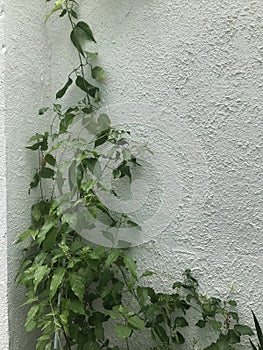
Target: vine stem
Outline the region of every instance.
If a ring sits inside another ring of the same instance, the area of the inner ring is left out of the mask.
[[[57,350],[57,347],[59,343],[60,350],[64,350],[63,349],[59,335],[59,333],[57,330],[54,337],[54,349]],[[59,323],[61,327],[64,338],[66,342],[66,347],[67,345],[68,350],[72,350],[71,347],[71,345],[68,338],[67,334],[66,334],[64,326],[62,325],[60,321],[59,322]],[[51,309],[53,314],[54,322],[56,321],[54,309],[51,300],[50,303]],[[58,298],[58,306],[60,306],[61,293],[59,293]]]
[[[128,288],[129,291],[129,288],[131,292],[136,300],[139,306],[139,300],[133,288],[131,290],[129,287],[128,281],[126,276],[124,272],[121,267],[122,266],[118,266],[120,270],[122,275],[127,288]]]
[[[39,165],[38,172],[39,172],[42,166],[42,162],[43,156],[42,152],[38,149],[38,159]],[[42,180],[40,175],[39,178],[39,182],[41,197],[42,201],[44,200],[43,189],[42,184]]]
[[[62,343],[61,345],[61,340],[59,334],[59,332],[57,331],[55,332],[54,341],[54,350],[58,350],[58,345],[60,349],[61,350],[63,350]],[[53,314],[54,324],[56,324],[56,319],[54,309],[51,301],[49,302],[52,313]]]
[[[174,346],[172,338],[172,324],[171,326],[172,322],[172,313],[170,310],[169,315],[169,330],[170,338],[172,349],[174,349]]]
[[[84,65],[81,56],[81,55],[78,51],[78,55],[80,63],[79,68],[80,66],[82,78],[84,79],[84,83],[86,86],[85,80]],[[70,11],[72,8],[73,7],[69,8],[68,5],[68,4],[66,1],[65,5],[67,10],[68,17],[73,31],[75,27],[75,24],[72,19],[70,12]],[[91,104],[90,97],[87,91],[86,94],[88,101],[89,105]],[[86,62],[88,64],[89,64],[87,59]]]

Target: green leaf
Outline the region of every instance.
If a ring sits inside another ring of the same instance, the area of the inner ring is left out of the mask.
[[[43,252],[44,251],[49,251],[53,249],[54,248],[57,237],[58,231],[54,228],[47,233],[46,237],[43,242],[42,245]]]
[[[104,135],[100,135],[100,136],[96,138],[95,143],[95,148],[105,143],[105,141],[106,143],[108,139],[108,135],[106,132]]]
[[[58,288],[59,288],[64,277],[66,271],[64,267],[58,267],[54,272],[51,280],[50,289],[49,295],[51,299],[54,297],[57,292]]]
[[[174,289],[181,288],[182,286],[182,282],[176,281],[175,283],[174,281],[173,288]]]
[[[71,288],[74,293],[80,300],[81,301],[83,300],[84,292],[84,287],[85,289],[84,283],[82,278],[76,274],[70,273],[69,275],[69,279]]]
[[[151,276],[157,273],[153,272],[155,271],[149,271],[147,270],[146,272],[145,270],[141,276],[142,277],[146,277]]]
[[[231,315],[234,320],[238,323],[239,321],[239,317],[237,312],[230,312],[229,314]]]
[[[20,243],[26,240],[27,238],[32,237],[34,240],[39,231],[37,230],[27,229],[29,230],[27,230],[20,235],[16,243]]]
[[[168,344],[169,342],[169,337],[167,335],[165,329],[160,325],[158,324],[153,327],[154,334],[165,344]]]
[[[52,156],[49,152],[47,155],[46,153],[45,159],[47,163],[53,166],[55,166],[56,162],[56,160],[53,155]]]
[[[38,150],[42,145],[44,143],[41,141],[42,142],[38,142],[34,144],[31,146],[27,146],[26,148],[34,151]]]
[[[92,77],[99,82],[101,82],[105,81],[106,77],[106,75],[105,71],[102,67],[98,66],[97,66],[92,69]]]
[[[77,19],[78,17],[77,13],[71,8],[70,10],[70,14],[71,14],[73,18]]]
[[[237,306],[237,302],[234,300],[230,300],[229,299],[228,304],[232,306]]]
[[[145,287],[138,286],[137,289],[137,295],[139,302],[141,306],[145,306],[147,304],[148,296],[148,289]]]
[[[31,183],[30,184],[30,189],[34,188],[38,186],[40,180],[40,176],[39,176],[38,172],[36,172]]]
[[[61,120],[59,128],[59,133],[63,133],[67,131],[68,127],[72,124],[75,117],[75,115],[71,113],[66,113]]]
[[[211,319],[213,320],[209,320],[209,323],[214,330],[217,331],[221,329],[222,325],[222,323],[218,321]]]
[[[91,52],[85,51],[86,56],[88,59],[92,59],[97,57],[98,55],[98,53],[96,52]]]
[[[98,246],[92,250],[89,256],[90,258],[95,260],[99,260],[104,256],[105,252],[105,248],[102,247],[102,246]]]
[[[211,345],[204,349],[205,350],[231,350],[234,348],[232,347],[228,344],[227,343],[225,340],[219,340],[215,343],[212,343]]]
[[[200,328],[204,328],[206,325],[206,321],[204,320],[200,320],[194,325]]]
[[[62,18],[63,17],[66,15],[67,11],[66,9],[63,9],[59,16],[60,17]]]
[[[85,310],[84,310],[82,302],[79,300],[70,300],[69,298],[68,303],[68,305],[69,309],[73,311],[74,313],[82,315],[86,315]]]
[[[28,332],[32,331],[36,326],[35,322],[33,322],[33,321],[39,310],[39,304],[32,306],[28,312],[25,324],[26,330]]]
[[[92,179],[88,179],[86,182],[81,185],[81,189],[85,192],[87,193],[92,189],[94,184],[94,180]]]
[[[144,321],[140,318],[137,316],[135,315],[128,318],[128,324],[136,329],[143,329],[145,325],[144,326]]]
[[[180,332],[176,332],[175,336],[173,337],[173,341],[177,344],[183,344],[185,343],[185,339],[181,333]]]
[[[62,105],[60,104],[53,104],[53,110],[56,112],[61,112]]]
[[[125,266],[132,276],[136,279],[137,279],[137,267],[135,262],[131,256],[127,255],[125,255],[123,259],[124,261]]]
[[[100,162],[95,158],[85,158],[87,159],[83,160],[83,166],[87,169],[95,176],[98,178],[102,177],[101,176],[101,173],[102,171]]]
[[[57,92],[56,95],[56,99],[62,98],[72,83],[74,81],[69,77],[67,82],[62,89]]]
[[[62,4],[65,3],[66,0],[56,0],[55,3],[55,5],[51,11],[46,17],[45,22],[47,22],[47,21],[53,13],[62,9]]]
[[[115,262],[116,262],[121,254],[121,251],[116,249],[112,249],[107,258],[105,263],[104,268],[107,269]]]
[[[95,335],[98,340],[103,341],[104,339],[104,329],[101,323],[98,323],[95,328]]]
[[[76,27],[80,29],[85,35],[86,40],[92,41],[96,42],[94,38],[93,34],[88,24],[82,21],[81,21],[77,23]]]
[[[128,176],[131,182],[131,173],[129,165],[125,165],[127,164],[124,162],[123,163],[119,165],[119,166],[116,170],[120,171],[121,175],[120,173],[120,178],[125,177],[123,176]]]
[[[98,117],[98,122],[101,130],[105,130],[110,128],[111,123],[110,119],[107,114],[100,114],[99,119]]]
[[[47,202],[43,201],[42,201],[33,205],[32,204],[31,213],[32,219],[38,221],[42,218],[41,217],[48,215],[49,211],[49,204]]]
[[[25,260],[19,268],[19,269],[16,275],[15,280],[17,280],[18,276],[21,275],[22,271],[23,273],[30,264],[30,266],[32,265],[32,261],[30,259],[26,259],[28,260]],[[33,298],[34,300],[34,297]]]
[[[132,330],[131,328],[127,326],[122,324],[118,324],[117,326],[116,324],[115,330],[117,335],[120,339],[124,339],[128,338],[131,334]]]
[[[70,38],[74,46],[75,46],[79,53],[83,55],[84,57],[84,53],[82,48],[83,38],[82,39],[83,34],[80,28],[74,27],[75,28],[71,31]]]
[[[35,141],[38,140],[36,141],[42,140],[44,140],[42,139],[46,136],[43,134],[38,134],[38,133],[34,135],[29,139],[29,142]]]
[[[96,99],[96,92],[99,92],[99,88],[96,87],[92,85],[85,79],[81,76],[77,76],[76,81],[76,86],[78,87],[86,93],[87,93],[92,97]]]
[[[228,344],[235,344],[240,343],[240,335],[236,333],[237,332],[231,329],[228,332],[227,336],[227,340]]]
[[[39,284],[49,272],[50,270],[47,265],[38,265],[35,271],[34,276],[34,282],[33,280],[34,286],[34,291],[36,291]]]
[[[141,226],[137,224],[137,223],[132,220],[128,219],[130,220],[127,220],[125,224],[128,226],[126,227],[131,227],[136,228],[136,229],[141,231],[142,230]]]
[[[175,321],[174,322],[175,327],[185,327],[189,325],[187,321],[186,322],[185,318],[181,317],[176,317]]]
[[[246,335],[250,336],[254,335],[254,332],[253,331],[249,326],[237,324],[237,325],[234,326],[234,330],[241,335]]]
[[[86,114],[90,114],[93,113],[93,108],[92,107],[86,108],[86,107],[82,109],[82,112]]]
[[[45,114],[46,111],[48,111],[49,107],[47,107],[39,109],[39,113],[38,113],[40,116]]]
[[[50,168],[44,167],[42,167],[39,172],[39,176],[43,178],[53,178],[55,174],[54,170]]]
[[[85,56],[84,52],[82,47],[83,47],[86,41],[92,41],[96,42],[94,38],[91,30],[89,26],[84,22],[78,22],[72,31],[70,37],[73,44],[82,55]]]
[[[46,238],[47,233],[54,227],[55,223],[56,222],[50,221],[46,221],[44,225],[41,228],[37,237],[37,241],[39,245],[43,242]]]
[[[99,102],[100,100],[100,96],[98,87],[95,91],[94,89],[94,96],[93,96],[90,94],[95,100],[95,102]]]
[[[50,336],[48,335],[43,335],[41,336],[37,339],[37,341],[36,350],[47,350],[51,349],[51,345]],[[48,342],[49,344],[46,343]],[[50,322],[49,320],[48,322]],[[50,344],[50,348],[49,346]]]
[[[81,348],[84,350],[84,349],[91,350],[99,350],[100,348],[100,347],[97,343],[93,341],[88,341],[90,342],[85,343],[84,347]]]
[[[111,309],[108,313],[110,317],[114,319],[118,319],[122,317],[119,311],[119,306],[115,306],[115,308],[114,306],[112,311]]]

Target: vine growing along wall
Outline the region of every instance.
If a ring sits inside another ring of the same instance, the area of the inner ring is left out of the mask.
[[[50,130],[33,134],[27,148],[36,154],[39,165],[30,184],[30,191],[39,191],[39,200],[32,206],[30,227],[19,237],[18,242],[27,242],[24,260],[18,273],[18,283],[26,287],[25,305],[29,306],[25,327],[28,332],[38,329],[41,334],[37,341],[36,350],[66,350],[132,349],[132,341],[135,336],[149,339],[149,344],[144,344],[144,349],[167,350],[176,349],[185,343],[193,349],[219,350],[234,349],[234,344],[239,344],[243,336],[254,335],[250,327],[241,324],[236,310],[236,302],[230,299],[223,301],[217,298],[210,298],[200,293],[198,283],[189,270],[184,272],[182,281],[174,282],[170,293],[157,293],[153,288],[147,287],[147,278],[155,273],[147,270],[139,277],[136,263],[129,253],[128,242],[125,249],[118,249],[120,244],[119,229],[124,228],[140,231],[140,226],[125,214],[115,213],[100,200],[101,193],[109,193],[117,197],[116,187],[121,179],[127,177],[131,183],[133,175],[141,165],[138,159],[141,149],[133,142],[129,131],[115,128],[106,114],[100,114],[100,92],[99,85],[107,78],[104,69],[96,64],[97,53],[88,49],[89,43],[96,41],[89,25],[78,18],[78,4],[71,0],[58,0],[46,20],[53,14],[58,14],[62,18],[68,18],[71,28],[69,37],[77,52],[78,62],[75,68],[69,73],[65,84],[56,94],[56,104],[39,110],[39,118],[51,118]],[[102,233],[111,244],[111,249],[89,243],[86,237],[102,222],[108,227]],[[83,93],[83,97],[71,106],[65,107],[58,101],[65,97],[68,89],[77,89]],[[199,330],[205,329],[208,335],[204,346],[199,336],[192,336],[192,329]],[[197,319],[193,323],[192,311]],[[114,328],[115,334],[106,330]]]

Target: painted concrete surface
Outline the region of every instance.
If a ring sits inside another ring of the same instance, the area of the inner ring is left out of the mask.
[[[5,59],[5,51],[6,53],[5,44],[4,31],[5,19],[4,6],[3,1],[0,1],[0,41],[1,45],[0,52],[0,121],[0,137],[1,141],[0,146],[0,224],[0,275],[0,348],[4,350],[9,350],[8,310],[7,293],[7,245],[6,200],[6,156],[5,123],[5,79],[4,75]]]
[[[161,273],[151,280],[158,289],[168,288],[174,277],[178,277],[185,268],[193,268],[203,288],[213,295],[227,296],[234,285],[233,297],[239,301],[241,319],[252,325],[250,311],[252,307],[263,320],[262,301],[263,271],[262,218],[262,178],[263,66],[263,8],[261,0],[247,1],[242,0],[224,1],[174,1],[139,1],[97,0],[90,4],[81,4],[81,15],[91,24],[98,42],[101,63],[106,69],[108,77],[106,87],[102,87],[104,104],[108,105],[109,115],[118,124],[135,123],[131,126],[135,133],[156,137],[149,142],[154,148],[159,164],[155,175],[160,174],[165,184],[161,202],[171,203],[170,211],[160,225],[160,231],[147,243],[132,250],[142,268],[152,268]],[[51,29],[53,53],[52,60],[53,88],[61,87],[65,80],[65,74],[70,68],[73,57],[68,45],[60,42],[60,33],[68,28],[63,21]],[[169,163],[177,161],[173,173],[169,172]],[[178,199],[174,195],[175,183],[179,192]],[[61,61],[69,65],[61,67]],[[167,180],[166,169],[169,175]]]
[[[49,83],[49,56],[47,28],[44,24],[45,5],[43,0],[36,3],[29,1],[15,1],[5,1],[6,33],[6,44],[7,45],[5,75],[6,107],[6,133],[7,155],[7,216],[8,238],[8,289],[10,336],[10,344],[9,349],[16,350],[24,349],[29,350],[34,349],[34,338],[30,335],[26,334],[23,325],[25,321],[25,307],[21,307],[23,301],[23,289],[16,286],[15,277],[23,255],[22,248],[14,243],[20,233],[26,229],[30,221],[30,207],[37,198],[37,194],[28,195],[28,186],[36,165],[36,158],[25,149],[28,140],[31,136],[45,127],[45,120],[38,117],[38,109],[46,105],[48,99]]]
[[[159,215],[159,226],[155,226],[156,218],[153,214],[146,217],[154,229],[151,238],[132,251],[142,269],[152,269],[161,272],[149,281],[158,289],[168,289],[173,279],[178,277],[185,268],[192,268],[204,289],[214,295],[227,296],[233,284],[233,297],[238,300],[241,318],[244,322],[252,324],[250,313],[252,307],[263,321],[262,301],[263,279],[262,210],[262,153],[263,29],[263,6],[261,0],[208,1],[203,0],[161,1],[96,0],[81,6],[81,16],[91,24],[98,42],[101,64],[106,68],[108,79],[102,90],[103,102],[114,122],[121,125],[129,124],[138,138],[147,139],[154,150],[154,177],[161,177],[163,185],[161,195],[149,207],[149,212]],[[6,114],[8,197],[9,294],[11,349],[34,349],[34,343],[23,333],[24,311],[18,307],[22,300],[22,291],[15,288],[14,279],[21,253],[20,249],[11,243],[29,222],[28,211],[35,197],[28,198],[26,188],[36,160],[23,149],[30,134],[43,129],[44,120],[35,118],[37,109],[45,105],[50,93],[54,93],[63,83],[76,58],[69,42],[65,41],[64,32],[70,30],[64,19],[53,21],[48,30],[42,23],[46,6],[27,2],[23,5],[17,0],[6,5],[8,43],[7,47],[6,88]],[[68,99],[75,95],[69,93]]]

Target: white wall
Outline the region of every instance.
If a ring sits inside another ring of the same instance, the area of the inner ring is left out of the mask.
[[[0,146],[0,213],[0,266],[1,266],[0,273],[0,341],[1,349],[6,350],[8,349],[8,344],[9,340],[8,333],[8,314],[7,291],[7,234],[6,211],[6,146],[4,120],[5,122],[5,99],[4,82],[5,78],[4,76],[5,54],[4,26],[5,22],[4,6],[3,1],[0,1],[0,41],[2,46],[0,53],[0,121],[1,119],[0,128],[0,137],[1,141]]]
[[[164,230],[157,235],[155,231],[151,241],[133,250],[141,266],[163,272],[151,282],[158,288],[167,288],[174,276],[178,277],[185,268],[189,267],[194,270],[204,289],[215,295],[226,296],[234,284],[234,297],[238,300],[243,321],[252,324],[250,307],[254,309],[263,321],[262,299],[263,277],[262,214],[262,179],[263,65],[263,8],[261,0],[206,1],[198,0],[141,1],[98,0],[81,6],[81,15],[91,24],[98,42],[101,62],[106,69],[108,76],[103,103],[109,105],[110,117],[122,124],[130,121],[135,132],[149,136],[151,145],[155,150],[157,158],[153,162],[161,172],[164,183],[163,202],[170,203],[164,222],[156,226],[156,219],[152,219],[154,230]],[[61,65],[63,59],[71,66],[67,45],[60,42],[61,34],[65,29],[64,25],[56,23],[51,32],[53,47],[52,67],[54,88],[59,78],[61,85],[65,80],[65,64]],[[169,166],[172,161],[175,165],[173,175]],[[177,185],[179,199],[174,189]],[[118,107],[112,105],[120,103]]]
[[[5,72],[6,112],[7,175],[7,214],[8,236],[8,286],[10,341],[10,349],[14,350],[23,349],[29,350],[34,349],[32,335],[27,335],[24,330],[25,308],[20,306],[23,302],[23,290],[15,285],[15,277],[23,255],[22,248],[14,243],[20,233],[24,231],[30,222],[30,207],[36,199],[33,194],[29,197],[28,192],[29,182],[34,172],[35,158],[25,147],[29,138],[35,133],[45,128],[46,121],[38,117],[38,109],[46,105],[49,95],[50,78],[49,73],[49,54],[47,29],[44,25],[45,3],[40,0],[37,4],[31,1],[16,1],[5,1],[6,35],[6,47],[7,45]]]
[[[226,296],[232,283],[235,287],[234,296],[239,302],[242,319],[252,324],[249,307],[252,307],[263,321],[262,299],[263,279],[262,237],[262,130],[263,40],[263,6],[261,0],[206,1],[202,0],[135,1],[123,0],[97,0],[81,7],[82,17],[89,21],[98,41],[101,63],[106,69],[108,76],[106,87],[102,88],[104,103],[109,106],[110,115],[116,123],[124,124],[130,121],[132,130],[141,137],[148,136],[156,156],[153,160],[156,171],[153,176],[161,176],[163,182],[162,193],[148,210],[158,211],[156,203],[164,203],[157,227],[154,216],[149,217],[154,227],[151,240],[133,251],[141,267],[163,272],[151,281],[158,289],[168,288],[173,277],[178,277],[184,268],[192,268],[200,280],[202,287],[215,295]],[[11,244],[15,237],[27,226],[29,208],[34,198],[28,198],[26,188],[33,165],[33,158],[23,148],[29,135],[43,127],[43,121],[35,117],[37,109],[45,104],[50,91],[54,92],[63,83],[75,57],[69,43],[65,41],[65,30],[70,30],[63,20],[55,21],[48,34],[42,22],[45,10],[41,3],[36,6],[31,2],[22,3],[17,0],[6,5],[8,49],[7,53],[6,84],[8,186],[9,286],[11,349],[30,348],[30,343],[23,333],[23,311],[17,307],[22,300],[20,291],[15,288],[13,280],[19,261],[20,250]]]

